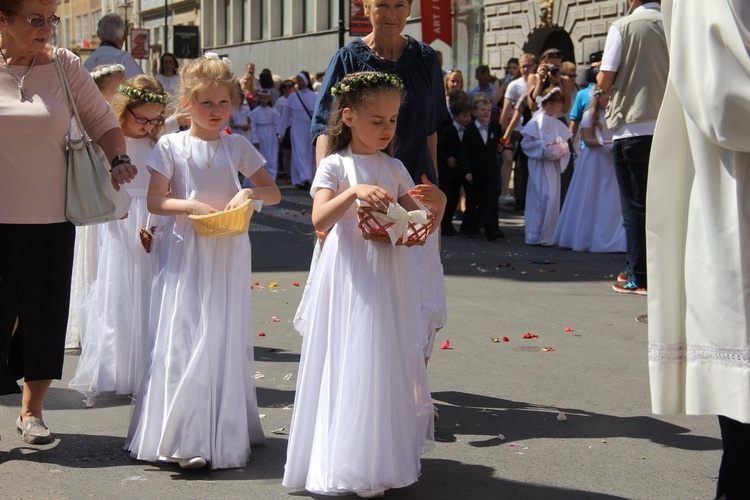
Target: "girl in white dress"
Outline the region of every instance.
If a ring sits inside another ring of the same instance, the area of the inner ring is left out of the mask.
[[[71,284],[71,293],[65,347],[71,349],[80,348],[85,334],[84,326],[85,318],[84,303],[92,285],[96,278],[98,263],[98,225],[76,226],[76,234]],[[91,75],[105,100],[111,105],[112,99],[118,86],[125,81],[125,66],[118,64],[97,66],[91,71]],[[72,124],[71,131],[75,131],[76,127]]]
[[[82,343],[82,351],[75,375],[68,386],[84,393],[89,399],[98,393],[137,394],[150,354],[153,339],[148,328],[148,317],[153,279],[158,269],[158,257],[146,252],[140,241],[139,230],[141,226],[160,225],[153,218],[149,224],[146,197],[150,176],[145,164],[163,128],[163,123],[169,96],[156,78],[140,75],[119,86],[112,100],[112,108],[119,121],[125,136],[127,150],[133,164],[140,167],[135,180],[123,186],[133,198],[127,218],[99,225],[100,243],[97,276],[86,299],[85,334]]]
[[[523,137],[521,146],[528,157],[528,180],[525,209],[525,243],[531,245],[551,246],[560,211],[560,203],[561,173],[567,166],[570,155],[567,142],[572,135],[564,123],[556,118],[565,103],[565,97],[559,87],[549,87],[540,98],[542,111],[536,114],[521,130]]]
[[[614,170],[612,133],[606,126],[605,111],[610,95],[597,87],[593,94],[590,106],[582,118],[581,129],[582,138],[586,146],[583,150],[575,169],[553,238],[553,243],[577,251],[604,252],[626,252],[626,243],[618,185]]]
[[[240,103],[230,116],[229,123],[233,134],[241,135],[250,140],[251,138],[251,126],[250,113],[251,111],[244,94],[238,94]]]
[[[251,111],[249,115],[252,125],[251,141],[267,161],[265,167],[272,179],[276,179],[278,155],[278,149],[280,138],[276,132],[276,125],[280,117],[279,113],[271,106],[271,92],[267,89],[262,89],[257,93],[258,105]]]
[[[394,75],[379,73],[351,73],[332,89],[337,100],[329,125],[329,156],[320,163],[311,191],[314,198],[312,219],[317,231],[328,231],[310,280],[306,308],[297,324],[302,327],[303,343],[283,485],[321,494],[355,493],[362,497],[382,496],[386,489],[403,487],[418,481],[421,454],[433,445],[433,414],[422,348],[420,301],[414,252],[409,248],[364,239],[357,224],[357,202],[383,207],[398,200],[407,210],[418,209],[414,199],[421,200],[441,221],[446,199],[435,185],[426,183],[415,187],[404,165],[382,152],[393,138],[401,99],[402,81]]]
[[[314,175],[315,156],[310,137],[311,122],[317,97],[310,84],[309,73],[303,71],[296,76],[298,90],[288,97],[282,117],[278,124],[278,133],[291,126],[290,132],[292,153],[291,172],[291,183],[300,189],[307,190]]]
[[[280,191],[263,167],[264,159],[243,136],[219,133],[237,101],[236,80],[229,64],[210,53],[187,64],[182,72],[180,103],[191,115],[192,124],[189,133],[170,134],[161,138],[147,163],[152,172],[147,205],[152,213],[177,216],[172,230],[163,240],[166,257],[164,267],[154,282],[152,323],[156,336],[151,362],[139,396],[135,401],[126,447],[134,458],[150,461],[172,461],[184,468],[205,467],[209,462],[212,469],[243,467],[250,456],[250,446],[264,442],[255,393],[251,314],[251,248],[247,234],[222,238],[200,238],[186,215],[211,213],[236,207],[250,199],[274,205],[280,201]],[[251,179],[256,188],[240,189],[237,176],[238,170]]]

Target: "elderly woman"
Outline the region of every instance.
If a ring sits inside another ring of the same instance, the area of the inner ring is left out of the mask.
[[[0,242],[0,327],[0,394],[21,393],[16,380],[24,378],[22,406],[15,426],[28,444],[50,443],[52,437],[43,420],[44,401],[52,380],[62,376],[75,229],[65,216],[66,182],[66,162],[65,139],[70,126],[71,114],[53,59],[53,47],[47,43],[60,19],[55,14],[55,2],[51,0],[0,0],[0,105],[3,115],[0,126]],[[136,169],[125,154],[125,141],[117,120],[79,59],[69,51],[60,49],[59,54],[86,131],[111,160],[111,179],[118,187],[134,178]]]
[[[325,155],[327,140],[325,135],[333,103],[330,89],[347,74],[362,71],[371,71],[395,73],[403,80],[405,94],[398,118],[394,155],[403,162],[417,184],[422,182],[421,178],[424,173],[432,183],[436,183],[437,147],[437,131],[441,123],[447,116],[443,77],[437,55],[431,47],[402,33],[411,10],[412,0],[364,0],[364,11],[373,26],[373,31],[362,39],[356,39],[336,53],[327,69],[325,79],[319,91],[312,128],[313,138],[316,142],[316,159],[318,163]]]

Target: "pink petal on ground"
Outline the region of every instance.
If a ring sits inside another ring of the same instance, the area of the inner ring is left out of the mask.
[[[267,335],[263,332],[259,332],[258,335],[259,336],[264,337]]]
[[[301,285],[300,284],[299,281],[294,281],[292,284],[297,287]]]
[[[280,319],[274,316],[274,317],[271,318],[273,322],[280,322]]]
[[[447,340],[441,345],[441,349],[444,350],[449,349],[450,347],[450,342],[451,341]]]
[[[565,327],[564,330],[566,332],[573,332],[574,330],[574,328],[572,327]]]

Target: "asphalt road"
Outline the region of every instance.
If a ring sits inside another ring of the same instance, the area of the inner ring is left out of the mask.
[[[635,319],[646,313],[646,297],[615,294],[609,286],[623,265],[623,254],[592,254],[523,245],[523,219],[508,211],[501,222],[507,239],[493,242],[452,237],[443,240],[443,254],[450,319],[439,335],[428,371],[434,400],[440,409],[435,449],[423,457],[421,481],[407,488],[388,492],[385,498],[404,499],[708,499],[713,497],[721,452],[718,427],[715,417],[655,416],[650,413],[647,365],[647,326]],[[5,499],[295,498],[312,496],[303,491],[291,491],[281,486],[301,340],[290,324],[305,283],[312,248],[311,201],[306,193],[285,187],[282,204],[255,215],[251,225],[254,277],[254,330],[266,335],[254,337],[259,403],[267,439],[265,447],[254,448],[248,465],[241,469],[214,471],[182,471],[175,465],[137,462],[122,450],[130,412],[128,397],[99,397],[93,408],[86,408],[79,393],[66,388],[78,361],[77,352],[66,353],[64,380],[53,383],[44,416],[56,439],[46,446],[26,445],[14,428],[21,397],[0,397],[0,496]],[[449,339],[450,349],[439,349]],[[523,339],[528,332],[539,338]]]

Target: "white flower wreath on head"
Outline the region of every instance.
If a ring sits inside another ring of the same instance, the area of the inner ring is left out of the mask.
[[[114,64],[96,71],[91,72],[90,74],[95,81],[104,76],[117,73],[125,74],[125,67],[120,64]]]
[[[217,53],[211,52],[205,52],[204,57],[210,60],[221,61],[222,61],[227,65],[231,72],[232,70],[233,72],[233,67],[232,63],[230,59],[226,57],[220,57]]]
[[[547,94],[541,98],[541,103],[545,102],[549,99],[556,93],[562,93],[562,91],[560,87],[553,87]]]

